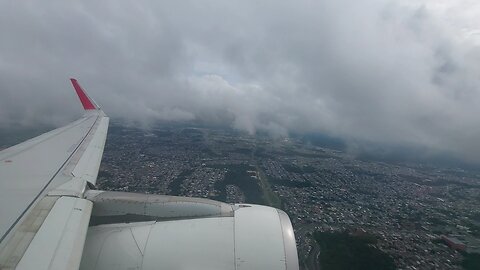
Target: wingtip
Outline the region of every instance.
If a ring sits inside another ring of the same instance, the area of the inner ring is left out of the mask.
[[[87,94],[75,78],[70,78],[70,80],[83,106],[84,110],[97,110],[99,109],[97,105],[95,103]]]

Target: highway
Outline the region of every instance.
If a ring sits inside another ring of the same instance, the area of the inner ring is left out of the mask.
[[[307,270],[320,270],[319,260],[320,252],[320,247],[316,241],[312,238],[310,242],[312,248],[308,254],[299,254],[300,261],[304,260],[304,265],[300,265],[300,269]],[[316,230],[317,224],[302,224],[297,226],[296,227],[296,231],[297,239],[302,239],[311,238],[311,234]]]

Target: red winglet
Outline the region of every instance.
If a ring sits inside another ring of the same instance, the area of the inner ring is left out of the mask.
[[[91,100],[83,89],[79,84],[76,79],[72,78],[70,79],[75,90],[85,110],[94,110],[98,109],[94,102]]]

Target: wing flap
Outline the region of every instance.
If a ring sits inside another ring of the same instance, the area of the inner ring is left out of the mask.
[[[29,215],[19,226],[4,248],[0,252],[0,269],[14,269],[20,260],[39,229],[58,198],[59,197],[45,197],[36,204]]]
[[[16,269],[20,270],[25,269],[78,269],[79,267],[93,204],[89,201],[84,199],[68,197],[60,197],[56,202],[25,252],[17,266]]]

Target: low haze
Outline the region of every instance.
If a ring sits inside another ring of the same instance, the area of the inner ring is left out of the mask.
[[[63,125],[82,113],[67,78],[75,77],[111,117],[146,126],[157,121],[194,121],[227,126],[253,134],[260,131],[276,136],[287,136],[293,133],[320,133],[345,140],[353,146],[363,142],[423,148],[448,153],[468,161],[480,162],[480,23],[474,20],[480,15],[480,4],[474,1],[395,1],[368,0],[362,1],[119,1],[3,1],[0,5],[0,128],[6,129],[14,125],[30,127],[48,124]]]

